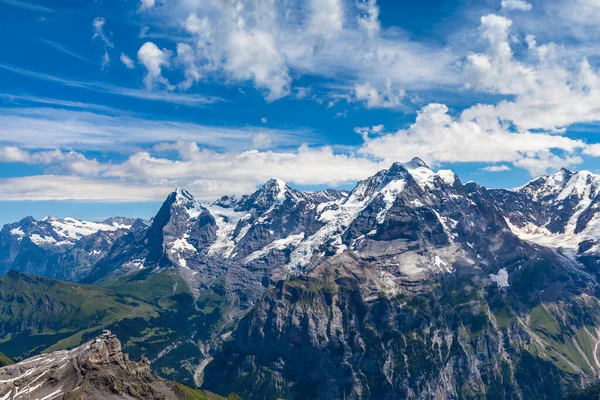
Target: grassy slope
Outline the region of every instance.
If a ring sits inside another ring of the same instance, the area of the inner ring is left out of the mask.
[[[77,346],[86,338],[94,335],[117,322],[125,319],[138,318],[148,319],[158,315],[154,306],[129,296],[122,295],[106,289],[43,278],[25,274],[11,272],[0,278],[0,350],[11,357],[24,357],[32,354]]]
[[[114,326],[113,330],[124,344],[124,350],[130,353],[135,358],[142,354],[147,354],[152,361],[153,370],[165,378],[192,384],[195,368],[203,358],[199,348],[199,341],[205,342],[219,332],[232,305],[226,296],[218,295],[214,290],[221,292],[217,282],[212,286],[216,289],[203,291],[198,299],[194,298],[177,270],[162,270],[156,273],[146,269],[132,275],[110,278],[102,283],[103,287],[119,293],[130,295],[153,305],[159,309],[159,316],[145,321],[139,320],[122,321]],[[153,358],[152,354],[161,356]],[[163,351],[168,348],[168,352]]]
[[[0,367],[4,367],[5,366],[14,364],[14,360],[11,358],[2,353],[0,353]]]
[[[176,392],[182,399],[187,400],[242,400],[239,396],[233,393],[226,397],[220,396],[211,392],[204,390],[193,389],[180,383],[176,383],[174,388]]]

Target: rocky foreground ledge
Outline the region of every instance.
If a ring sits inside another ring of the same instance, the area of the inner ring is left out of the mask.
[[[123,353],[120,341],[113,335],[107,333],[74,349],[54,352],[33,357],[16,364],[0,368],[0,400],[64,400],[155,399],[182,399],[239,400],[238,395],[232,394],[226,398],[204,391],[192,389],[181,384],[164,380],[151,373],[149,360],[143,356],[139,362],[130,361],[127,354]]]

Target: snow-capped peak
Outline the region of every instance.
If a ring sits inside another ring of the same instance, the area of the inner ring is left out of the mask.
[[[414,158],[406,163],[396,162],[387,170],[383,170],[368,179],[359,182],[355,188],[348,197],[348,201],[362,201],[368,197],[372,196],[376,193],[381,191],[393,182],[406,180],[409,175],[423,190],[428,190],[434,188],[440,184],[452,185],[456,182],[458,178],[452,171],[446,170],[442,170],[436,173],[429,168],[425,162],[418,158]]]
[[[185,189],[180,187],[178,187],[174,190],[173,194],[174,192],[176,199],[180,199],[195,200],[193,196]]]
[[[285,181],[276,178],[272,178],[253,194],[250,197],[252,204],[260,208],[265,206],[270,207],[274,204],[278,203],[280,204],[289,198],[296,200],[300,198],[300,193],[290,187]]]
[[[171,199],[172,205],[183,208],[186,212],[190,218],[197,218],[205,209],[199,201],[189,192],[181,187],[177,187],[172,193],[169,197]]]
[[[554,174],[542,176],[531,181],[516,190],[529,195],[536,201],[540,200],[561,201],[568,198],[573,195],[582,200],[586,200],[591,201],[600,191],[600,176],[585,170],[574,172],[563,168]]]

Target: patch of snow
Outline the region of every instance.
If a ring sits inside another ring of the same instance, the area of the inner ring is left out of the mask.
[[[48,221],[58,236],[66,239],[77,240],[81,239],[82,237],[91,235],[100,231],[115,231],[119,229],[119,225],[112,225],[94,222],[84,221],[71,217],[60,219],[52,217],[48,217],[43,220]]]
[[[197,249],[191,244],[187,241],[189,234],[185,234],[183,238],[176,239],[172,244],[171,251],[172,252],[186,251],[186,250],[194,252],[197,252]]]
[[[180,255],[178,262],[180,266],[186,268],[186,269],[190,269],[187,265],[187,261],[182,257]]]
[[[10,231],[11,235],[16,236],[18,236],[20,240],[21,239],[25,236],[25,233],[19,228],[21,227],[16,227],[18,228],[15,228]]]
[[[399,193],[401,193],[404,189],[406,182],[404,179],[392,181],[385,186],[381,191],[385,205],[383,209],[377,215],[376,219],[379,224],[383,223],[387,214],[389,210],[393,205]]]
[[[208,210],[215,219],[217,225],[216,240],[208,249],[208,253],[210,256],[221,255],[227,258],[231,256],[237,242],[247,233],[249,226],[243,230],[234,239],[235,229],[240,221],[250,217],[250,214],[243,212],[237,212],[230,208],[226,208],[211,204],[204,204],[203,206]]]
[[[425,190],[434,187],[434,178],[438,176],[433,171],[425,166],[420,166],[417,168],[407,168],[409,172],[414,179],[421,188]]]
[[[295,247],[305,238],[305,233],[301,233],[296,235],[291,235],[285,238],[281,239],[275,240],[266,246],[261,249],[254,252],[245,258],[244,262],[249,263],[267,255],[273,250],[281,250],[285,249],[289,247]]]
[[[57,240],[54,238],[50,236],[45,236],[43,237],[38,234],[32,234],[30,237],[31,241],[37,245],[52,244],[56,244]]]
[[[509,286],[508,279],[509,277],[508,273],[505,268],[503,268],[499,270],[497,274],[489,274],[490,279],[498,285],[498,287],[507,287]]]
[[[452,171],[450,170],[440,170],[436,173],[444,183],[448,185],[453,185],[455,182],[457,178],[456,174]]]
[[[514,234],[521,239],[525,241],[546,247],[567,249],[574,250],[578,248],[579,243],[583,240],[582,236],[568,233],[560,234],[556,234],[549,231],[548,229],[529,223],[520,228],[512,224],[509,220],[505,218],[506,223]]]

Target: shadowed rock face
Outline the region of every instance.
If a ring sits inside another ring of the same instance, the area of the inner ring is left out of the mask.
[[[211,395],[207,392],[200,392],[172,382],[166,381],[153,375],[150,371],[150,362],[143,356],[139,362],[130,361],[127,354],[122,353],[120,341],[112,335],[104,335],[72,350],[55,352],[34,357],[0,369],[0,399],[63,399],[76,400],[131,399],[187,399],[194,394]],[[212,395],[214,400],[225,399],[219,396]],[[238,398],[232,394],[231,399]]]

